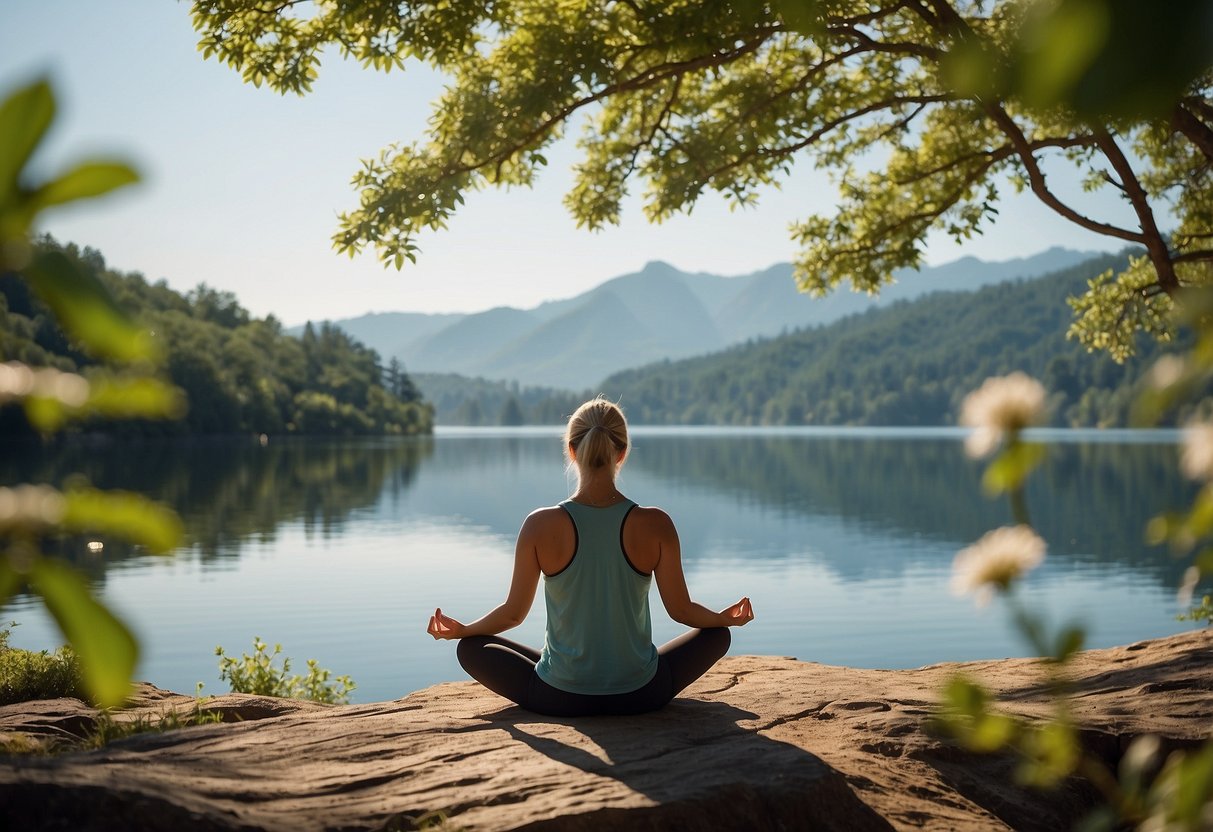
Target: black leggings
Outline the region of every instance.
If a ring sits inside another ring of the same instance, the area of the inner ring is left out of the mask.
[[[472,636],[459,640],[457,651],[459,662],[466,672],[486,687],[532,712],[554,716],[618,715],[643,713],[661,708],[686,687],[702,675],[726,653],[731,637],[727,627],[689,631],[660,647],[658,669],[652,680],[641,688],[626,693],[594,695],[567,692],[547,684],[534,671],[540,652],[498,636]]]

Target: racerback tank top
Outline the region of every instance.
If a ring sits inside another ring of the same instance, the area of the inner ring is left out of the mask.
[[[573,558],[563,570],[544,579],[547,621],[545,644],[535,671],[545,683],[567,692],[585,694],[622,694],[642,688],[657,672],[658,656],[653,642],[648,598],[652,577],[635,570],[624,554],[622,539],[623,521],[636,504],[626,500],[605,508],[590,507],[567,500],[559,504],[572,518],[577,536]]]

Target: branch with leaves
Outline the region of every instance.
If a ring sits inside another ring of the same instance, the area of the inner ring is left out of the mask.
[[[160,353],[151,334],[126,316],[97,277],[80,271],[61,252],[35,249],[30,240],[37,217],[47,208],[97,197],[139,181],[136,172],[123,162],[105,159],[85,161],[44,182],[31,182],[28,164],[44,137],[55,115],[55,99],[48,82],[40,80],[13,92],[0,103],[0,273],[20,275],[53,312],[65,331],[87,354],[118,366],[84,376],[10,361],[0,365],[0,405],[21,405],[31,424],[49,435],[71,420],[99,415],[112,418],[172,418],[184,410],[184,395],[156,372]],[[45,484],[0,488],[0,603],[26,586],[38,594],[79,658],[86,688],[100,705],[118,705],[126,699],[138,656],[138,644],[128,628],[92,594],[84,578],[64,562],[46,554],[46,543],[68,535],[89,535],[96,550],[103,551],[105,538],[124,539],[156,554],[172,552],[181,537],[181,523],[172,511],[135,493],[97,490],[75,481],[61,490]]]
[[[1135,4],[1101,0],[1024,1],[891,0],[858,6],[848,0],[723,0],[647,3],[423,2],[402,4],[384,0],[337,0],[305,5],[269,0],[195,0],[191,9],[202,53],[231,65],[249,82],[300,95],[310,90],[326,47],[381,71],[406,69],[410,61],[425,62],[449,78],[424,139],[387,148],[353,177],[358,206],[341,214],[333,246],[352,256],[369,247],[398,268],[418,257],[420,237],[444,226],[471,192],[486,186],[530,185],[546,164],[545,149],[571,129],[582,131],[575,183],[564,201],[579,225],[593,229],[620,221],[622,203],[635,179],[644,184],[646,218],[659,223],[714,191],[736,206],[749,206],[802,161],[830,172],[841,190],[836,214],[806,218],[792,230],[803,249],[795,264],[800,285],[824,292],[849,281],[859,291],[877,291],[900,268],[920,266],[926,238],[939,230],[963,240],[993,223],[1004,177],[1021,183],[1070,223],[1145,248],[1148,262],[1109,281],[1141,288],[1141,268],[1149,268],[1166,296],[1142,305],[1134,294],[1099,286],[1077,301],[1073,337],[1121,358],[1132,351],[1137,331],[1157,328],[1178,288],[1208,282],[1200,240],[1213,233],[1213,197],[1208,172],[1213,132],[1213,46],[1191,33],[1208,30],[1209,4],[1177,0],[1166,15],[1146,15]],[[1091,187],[1112,187],[1132,203],[1139,226],[1126,228],[1068,206],[1046,183],[1042,167],[1051,150],[1082,172],[1116,171],[1117,176],[1088,176]],[[1177,228],[1159,228],[1155,217],[1175,216]],[[890,209],[905,205],[901,221],[886,222]]]

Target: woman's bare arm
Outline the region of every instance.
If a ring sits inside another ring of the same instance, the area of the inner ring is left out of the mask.
[[[466,625],[442,613],[439,607],[430,618],[427,632],[436,639],[458,639],[475,635],[493,635],[517,626],[524,620],[532,605],[540,576],[540,570],[537,547],[543,538],[548,509],[540,509],[530,514],[524,522],[517,539],[512,580],[506,600],[488,613]]]
[[[754,618],[749,598],[743,598],[721,612],[714,612],[691,599],[682,568],[680,545],[675,525],[665,512],[655,508],[645,508],[637,519],[644,524],[642,528],[646,546],[657,546],[654,574],[662,601],[671,619],[687,626],[698,628],[742,626]]]

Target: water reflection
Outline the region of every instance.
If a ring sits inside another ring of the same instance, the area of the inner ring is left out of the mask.
[[[46,447],[26,445],[9,446],[0,460],[0,485],[28,482],[62,485],[80,475],[97,488],[135,490],[170,506],[181,515],[185,531],[182,549],[194,551],[204,563],[241,556],[245,542],[272,543],[283,524],[301,523],[308,535],[343,535],[353,512],[373,506],[385,495],[400,494],[411,486],[423,461],[433,453],[432,438],[398,439],[336,442],[295,440],[273,441],[264,446],[255,440],[220,440],[128,442],[71,442]],[[62,553],[96,579],[103,579],[105,570],[140,554],[120,541],[105,541],[105,560],[89,556],[83,540],[65,541]]]
[[[186,544],[174,559],[151,558],[106,541],[104,558],[86,555],[83,540],[63,544],[135,627],[146,649],[143,677],[181,691],[214,677],[213,646],[246,650],[253,634],[283,643],[299,663],[308,656],[360,683],[355,701],[393,698],[415,688],[461,675],[448,645],[436,645],[423,635],[425,617],[436,603],[467,618],[485,611],[505,597],[516,530],[530,509],[559,501],[572,491],[556,429],[445,432],[431,439],[229,442],[73,444],[0,450],[0,484],[62,481],[76,471],[99,487],[137,489],[176,508],[185,523]],[[980,493],[981,466],[965,458],[959,434],[945,432],[640,430],[621,484],[630,497],[665,507],[678,523],[689,581],[698,599],[719,606],[750,593],[760,618],[735,637],[736,652],[771,653],[863,666],[903,667],[945,660],[1012,655],[1023,651],[998,615],[975,616],[970,601],[948,596],[947,577],[954,552],[1010,518],[1005,504]],[[1032,479],[1027,500],[1035,522],[1050,544],[1049,558],[1029,581],[1030,600],[1052,612],[1081,615],[1092,627],[1092,644],[1122,643],[1184,628],[1172,619],[1181,565],[1140,541],[1150,516],[1188,503],[1193,489],[1176,472],[1173,437],[1150,435],[1121,443],[1099,433],[1064,433],[1050,444],[1047,463]],[[37,603],[20,595],[0,613],[23,622],[13,639],[20,647],[53,647],[59,638]],[[541,602],[516,635],[536,644],[543,637]],[[656,615],[655,637],[670,638],[679,628]]]
[[[830,518],[871,535],[912,542],[924,539],[963,546],[990,529],[1013,521],[1006,501],[988,499],[980,487],[982,466],[965,456],[958,436],[897,438],[859,431],[843,435],[640,436],[631,466],[679,492],[699,492],[717,499],[698,500],[688,528],[719,525],[719,512],[745,507],[763,517],[778,515],[812,519]],[[1080,432],[1067,441],[1050,443],[1046,462],[1029,482],[1028,503],[1033,522],[1050,544],[1050,555],[1139,568],[1157,581],[1174,586],[1183,566],[1143,543],[1145,525],[1154,514],[1188,504],[1196,490],[1176,473],[1176,450],[1170,441],[1118,443],[1084,441]],[[822,550],[840,575],[860,576],[866,572],[863,552],[834,552]],[[880,562],[881,572],[896,574],[914,565],[918,547],[908,544],[901,557]],[[763,558],[793,557],[800,548],[792,539],[764,548]]]

